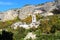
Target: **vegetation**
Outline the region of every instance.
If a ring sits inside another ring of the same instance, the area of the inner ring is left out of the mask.
[[[21,21],[28,23],[26,24],[28,24],[32,22],[32,16],[30,16],[28,17]]]
[[[25,29],[21,27],[20,29],[19,27],[15,30],[9,27],[10,25],[16,22],[19,22],[20,21],[28,23],[28,24],[31,23],[32,19],[32,17],[30,16],[23,20],[21,20],[18,18],[16,18],[16,19],[4,22],[0,22],[0,29],[7,29],[9,31],[7,32],[12,32],[13,34],[13,40],[24,40],[24,39],[28,32],[32,32],[36,34],[36,39],[34,40],[58,40],[59,39],[60,40],[60,14],[55,14],[52,16],[43,17],[39,15],[36,15],[37,21],[40,20],[40,22],[41,23],[38,27],[38,28],[33,27],[29,29]],[[28,40],[32,40],[31,37],[30,39],[26,39]],[[41,20],[39,19],[43,19]],[[1,35],[1,31],[0,33]],[[47,21],[47,19],[48,19],[48,20]]]
[[[13,33],[12,32],[8,32],[3,30],[2,33],[1,35],[0,33],[0,40],[13,40]]]
[[[12,25],[13,23],[21,21],[17,16],[14,20],[4,21],[6,22],[0,22],[0,29],[7,28],[7,27]]]
[[[36,14],[36,20],[38,21],[43,18],[40,14]]]

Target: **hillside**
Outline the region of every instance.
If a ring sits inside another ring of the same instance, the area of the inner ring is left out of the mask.
[[[43,4],[33,5],[25,5],[24,7],[16,9],[8,10],[4,12],[0,12],[0,37],[1,39],[0,40],[60,40],[60,0],[58,0],[54,2],[48,2]]]

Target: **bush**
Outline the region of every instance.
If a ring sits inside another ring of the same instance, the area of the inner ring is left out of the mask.
[[[21,21],[28,23],[26,24],[30,24],[32,21],[32,16],[30,16],[26,18]]]
[[[2,33],[1,35],[0,33],[0,40],[13,40],[13,33],[12,32],[8,32],[3,30]]]
[[[50,32],[53,33],[57,32],[56,31],[56,26],[54,24],[51,28]]]

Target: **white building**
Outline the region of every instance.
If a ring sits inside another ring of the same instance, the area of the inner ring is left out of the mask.
[[[25,23],[19,22],[17,22],[13,24],[10,26],[14,29],[17,29],[17,27],[22,27],[26,29],[29,29],[30,28],[29,25],[28,25]]]
[[[32,23],[30,25],[31,29],[33,27],[37,28],[39,24],[37,20],[36,22],[36,15],[34,13],[32,16]]]
[[[17,29],[17,27],[22,27],[26,29],[32,28],[33,27],[37,28],[39,24],[37,23],[36,19],[36,15],[34,13],[32,16],[32,23],[28,24],[27,24],[24,22],[25,23],[19,22],[12,24],[11,28],[12,27],[15,29]]]
[[[33,14],[32,17],[32,23],[36,23],[36,15]]]

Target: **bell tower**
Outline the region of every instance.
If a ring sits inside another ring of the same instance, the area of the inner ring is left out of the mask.
[[[36,15],[34,13],[32,16],[32,23],[36,23]]]

